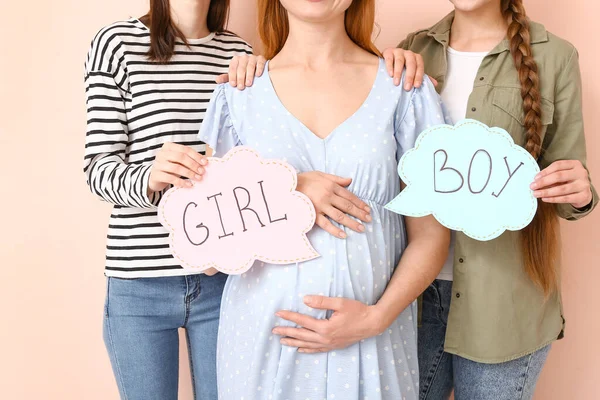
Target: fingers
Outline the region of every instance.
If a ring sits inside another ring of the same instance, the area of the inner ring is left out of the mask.
[[[239,56],[234,56],[231,61],[229,65],[228,74],[229,78],[229,82],[232,87],[236,87],[237,85],[237,71],[239,63]]]
[[[179,177],[163,171],[156,169],[153,173],[153,178],[156,182],[160,182],[173,185],[180,188],[191,187],[194,185],[191,181],[183,179]]]
[[[307,315],[289,311],[282,310],[276,313],[275,315],[283,319],[287,320],[296,324],[297,325],[312,331],[319,332],[323,331],[324,325],[329,321],[325,320],[320,320]]]
[[[332,203],[334,207],[346,214],[346,217],[341,223],[345,226],[357,232],[365,232],[365,226],[360,223],[360,222],[348,217],[347,215],[350,215],[360,219],[363,218],[366,220],[368,214],[358,208],[348,200],[344,199],[340,197],[334,197]]]
[[[429,78],[433,84],[435,88],[436,86],[437,88],[438,84],[439,84],[437,80],[431,77],[429,77]]]
[[[172,155],[173,159],[169,159],[167,160],[178,162],[179,159],[183,159],[180,156],[176,155],[173,156],[172,153],[180,153],[192,159],[198,165],[194,167],[199,173],[203,173],[204,171],[202,167],[207,165],[208,161],[205,156],[197,152],[193,149],[191,147],[174,143],[166,143],[161,150],[161,152],[157,158],[164,157],[168,157]]]
[[[327,348],[312,349],[303,347],[299,347],[297,351],[301,353],[312,354],[329,352],[331,350]]]
[[[272,330],[272,332],[277,335],[282,336],[281,343],[291,346],[290,344],[285,343],[285,341],[290,339],[294,340],[300,340],[313,343],[322,341],[321,336],[315,332],[304,328],[284,327],[277,327]],[[322,345],[314,347],[322,347],[324,343],[320,343]]]
[[[417,71],[417,65],[416,56],[414,52],[406,51],[404,56],[405,58],[405,65],[406,69],[404,81],[404,89],[407,91],[411,90],[414,86],[415,78]]]
[[[225,83],[229,81],[229,75],[227,74],[222,74],[218,76],[217,77],[215,80],[216,83],[219,84]]]
[[[204,274],[208,276],[212,276],[218,273],[219,271],[217,269],[213,268],[206,269],[208,270],[203,271]]]
[[[351,192],[344,188],[351,184],[352,180],[351,178],[345,178],[325,173],[321,173],[321,175],[332,181],[341,187],[333,187],[333,193],[351,202],[355,206],[361,210],[365,212],[361,216],[353,214],[352,215],[366,222],[371,222],[370,215],[367,219],[366,214],[370,213],[370,207],[364,202]],[[344,209],[340,208],[342,210]]]
[[[154,191],[165,187],[165,184],[171,184],[177,187],[192,187],[193,183],[181,178],[186,178],[200,182],[205,171],[204,166],[208,163],[206,158],[194,150],[190,147],[172,143],[165,143],[155,158],[153,167],[151,171],[149,186]]]
[[[175,144],[176,148],[177,149],[192,159],[197,163],[203,166],[207,165],[208,162],[205,156],[204,156],[188,146],[179,145]]]
[[[245,74],[245,86],[248,87],[252,85],[254,78],[257,66],[257,58],[254,56],[250,56],[246,67]]]
[[[341,309],[344,303],[345,299],[341,298],[334,297],[330,297],[315,295],[309,295],[304,297],[304,303],[308,306],[312,308],[324,310],[331,310],[336,311]],[[302,326],[306,325],[298,324]]]
[[[383,55],[385,61],[386,69],[390,77],[393,77],[394,73],[394,52],[395,48],[388,48],[384,50]]]
[[[543,201],[547,203],[560,204],[568,203],[571,204],[575,203],[579,200],[579,196],[573,195],[575,194],[570,194],[570,195],[551,197],[546,198],[542,198],[542,202]]]
[[[547,198],[542,198],[542,202],[543,201],[547,203],[562,204],[570,204],[577,208],[582,208],[590,204],[592,197],[591,192],[586,193],[584,192],[579,192],[579,193],[553,197]]]
[[[170,162],[168,163],[178,164],[188,169],[192,174],[197,175],[201,175],[205,172],[204,168],[197,158],[191,154],[187,152],[169,152],[165,154],[166,161]],[[192,178],[195,176],[188,176],[188,174],[180,174],[187,177]]]
[[[562,170],[566,170],[573,169],[579,166],[583,167],[580,161],[576,160],[560,160],[554,162],[549,166],[536,175],[535,179],[537,180],[541,178]]]
[[[420,54],[415,54],[416,60],[416,74],[415,79],[414,86],[418,88],[421,87],[425,74],[425,69],[423,58]]]
[[[352,180],[351,178],[346,178],[330,174],[325,173],[321,173],[321,175],[340,185],[344,187],[348,186],[351,184]]]
[[[580,193],[585,193],[589,190],[589,186],[581,182],[578,181],[555,186],[547,189],[540,190],[534,191],[534,196],[537,198],[549,199],[548,198],[577,194]]]
[[[339,187],[334,189],[334,193],[338,196],[348,201],[358,209],[360,210],[360,215],[350,214],[366,222],[371,222],[372,218],[371,219],[370,213],[371,209],[365,202],[360,199],[354,194],[348,190],[344,188]]]
[[[328,218],[322,214],[318,214],[315,221],[316,225],[327,232],[333,236],[343,239],[347,237],[346,233],[341,229],[332,224]]]
[[[362,224],[358,223],[342,211],[332,205],[326,205],[322,210],[326,216],[330,218],[334,221],[341,225],[345,226],[357,232],[364,232],[365,228]]]
[[[266,59],[262,56],[258,56],[257,59],[257,64],[256,71],[255,75],[258,77],[262,76],[263,73],[265,69],[266,63]]]
[[[393,81],[395,86],[398,86],[400,83],[402,75],[405,65],[405,58],[403,52],[399,52],[395,51],[394,54],[394,70],[393,77],[394,77]],[[396,49],[399,50],[401,49]]]
[[[550,174],[544,176],[534,181],[529,187],[534,190],[538,190],[548,188],[555,185],[576,180],[578,176],[575,170],[569,169],[571,170],[559,170]]]
[[[237,79],[236,77],[237,85],[237,90],[242,90],[246,88],[245,83],[246,73],[249,61],[249,60],[248,56],[239,56],[239,60],[237,68]]]
[[[280,343],[286,346],[299,348],[314,349],[319,349],[323,347],[325,343],[317,342],[313,342],[307,341],[288,338],[280,339]]]
[[[202,176],[196,172],[195,172],[188,167],[182,165],[178,163],[170,162],[161,162],[156,164],[156,167],[161,171],[166,172],[172,175],[179,177],[183,177],[194,180],[199,181],[201,180]]]
[[[231,85],[239,90],[243,90],[247,87],[252,86],[255,76],[261,76],[265,70],[266,60],[263,56],[258,56],[250,55],[252,56],[243,55],[241,56],[234,56],[231,61],[228,72],[228,79]],[[222,75],[217,78],[217,83],[227,82]]]
[[[347,186],[353,181],[349,178],[344,178],[337,176],[324,173],[306,173],[304,174],[298,174],[298,189],[309,197],[315,206],[317,213],[315,223],[324,230],[336,237],[343,238],[347,237],[346,233],[331,222],[329,218],[348,228],[355,230],[357,232],[364,232],[365,228],[360,222],[353,219],[350,216],[357,218],[362,221],[367,222],[371,222],[370,209],[363,201],[342,186]]]

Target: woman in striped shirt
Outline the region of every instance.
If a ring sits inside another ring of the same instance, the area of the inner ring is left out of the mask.
[[[114,206],[110,219],[106,257],[107,290],[104,317],[104,337],[121,396],[130,400],[177,399],[178,373],[178,328],[185,328],[195,394],[204,399],[216,399],[216,342],[221,295],[226,278],[222,273],[211,276],[190,273],[175,262],[169,250],[168,233],[158,221],[156,208],[163,194],[171,185],[182,186],[189,185],[188,179],[200,180],[203,173],[205,146],[197,137],[217,76],[228,71],[229,60],[236,55],[252,54],[250,46],[238,37],[225,31],[230,0],[151,0],[150,12],[144,17],[116,23],[102,29],[93,40],[85,66],[88,123],[84,169],[91,192]],[[359,232],[366,230],[362,223],[371,221],[368,206],[343,187],[350,185],[351,179],[334,177],[318,171],[298,175],[298,188],[312,200],[318,212],[317,225],[339,237],[346,237],[341,225]],[[340,223],[334,226],[330,218]]]
[[[215,84],[215,77],[227,70],[229,61],[234,55],[251,54],[251,47],[238,37],[225,31],[229,0],[151,0],[150,11],[146,16],[113,24],[101,30],[93,40],[85,67],[88,123],[84,169],[91,192],[114,205],[109,227],[105,269],[108,281],[104,323],[104,337],[121,396],[127,399],[176,399],[178,388],[178,328],[185,327],[195,393],[201,398],[216,399],[215,350],[221,294],[226,275],[191,275],[173,260],[169,250],[168,234],[158,222],[156,208],[164,192],[172,185],[183,186],[190,183],[185,178],[200,180],[203,172],[205,145],[197,139],[197,134]]]

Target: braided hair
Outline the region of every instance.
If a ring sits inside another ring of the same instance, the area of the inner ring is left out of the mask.
[[[523,102],[525,137],[524,148],[537,160],[542,154],[542,116],[540,86],[538,67],[532,55],[530,25],[522,0],[502,0],[502,12],[510,21],[507,34],[510,50],[518,75],[521,86],[521,94]],[[556,267],[558,258],[560,257],[559,224],[554,205],[538,200],[538,208],[532,223],[521,231],[521,247],[523,255],[525,271],[535,284],[548,296],[558,288],[559,273]]]

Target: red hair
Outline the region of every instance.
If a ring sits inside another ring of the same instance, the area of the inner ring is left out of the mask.
[[[287,39],[289,32],[289,23],[286,10],[281,4],[279,0],[258,0],[258,14],[259,18],[258,27],[260,36],[264,46],[264,55],[266,59],[271,59],[281,51]],[[345,26],[347,34],[354,43],[363,49],[375,55],[380,56],[381,54],[374,44],[372,38],[375,20],[375,0],[354,0],[346,11],[345,16]]]

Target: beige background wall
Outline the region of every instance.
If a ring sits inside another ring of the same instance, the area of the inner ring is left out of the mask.
[[[102,311],[105,283],[102,271],[105,235],[110,206],[93,199],[85,185],[81,170],[85,125],[83,63],[91,38],[104,24],[146,12],[146,0],[86,0],[14,1],[7,0],[0,3],[0,197],[5,214],[0,232],[0,311],[0,399],[98,400],[117,399],[117,392],[101,336]],[[600,212],[579,223],[564,223],[564,296],[568,324],[567,339],[555,345],[540,383],[537,399],[597,399],[597,381],[600,376],[600,321],[598,307]],[[529,13],[555,33],[568,39],[579,48],[585,88],[584,98],[590,167],[600,184],[600,154],[597,127],[600,122],[600,77],[598,73],[597,16],[600,9],[597,0],[526,0]],[[379,0],[378,16],[381,32],[377,42],[380,47],[393,45],[409,31],[432,24],[449,10],[448,0]],[[233,0],[230,28],[256,45],[254,0]],[[186,361],[182,358],[181,399],[192,399]]]

